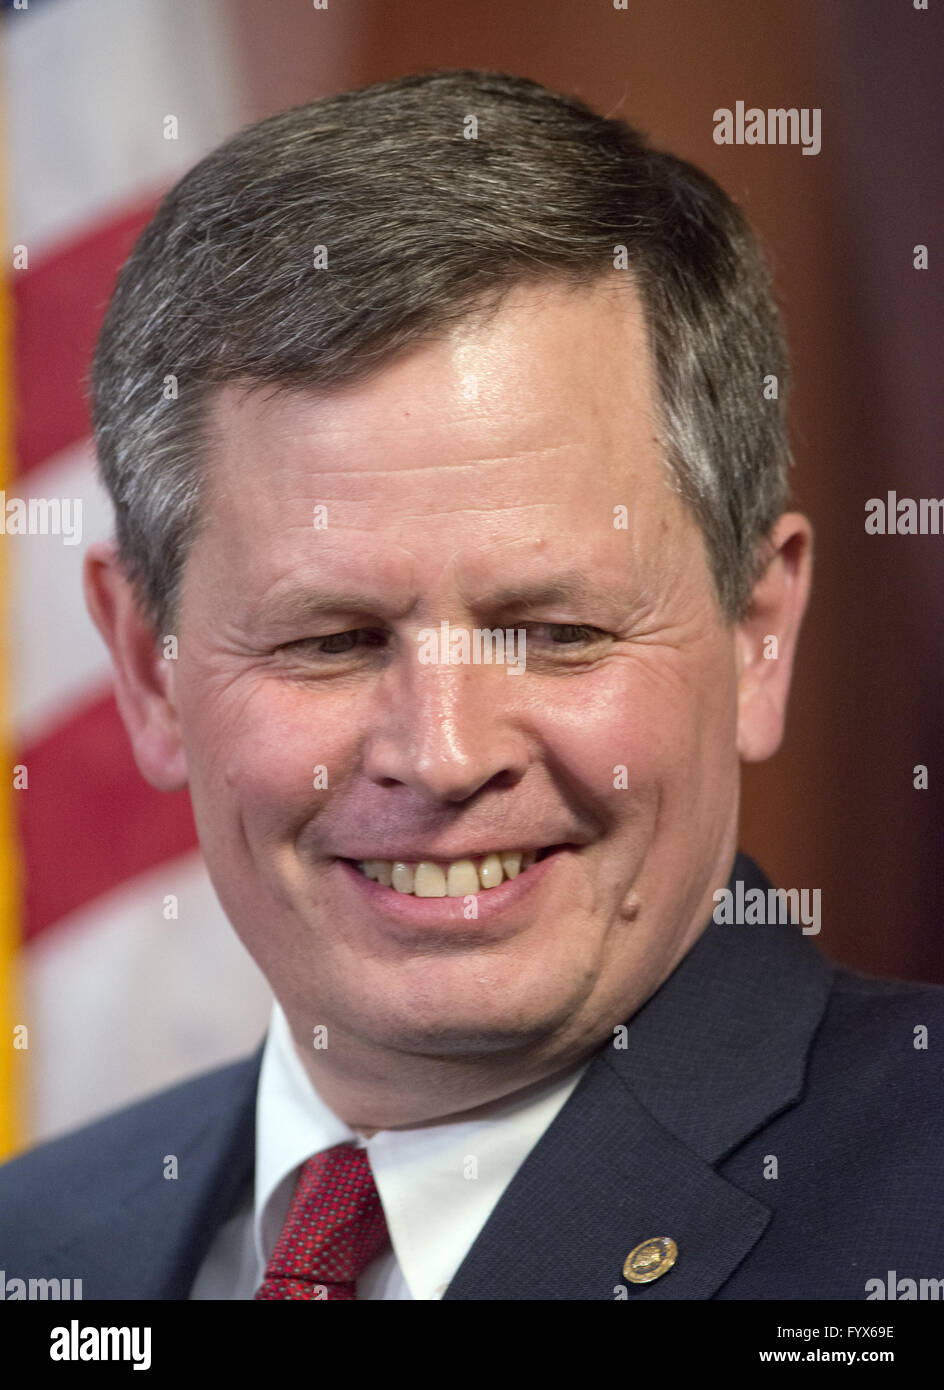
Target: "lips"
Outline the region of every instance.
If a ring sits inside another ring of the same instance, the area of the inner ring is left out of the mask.
[[[399,891],[367,877],[358,866],[358,861],[334,856],[338,894],[334,904],[342,920],[359,923],[364,931],[378,934],[377,941],[395,941],[408,950],[425,949],[434,941],[444,948],[464,949],[487,942],[492,943],[531,928],[541,919],[540,906],[549,881],[558,883],[558,892],[566,881],[557,879],[580,846],[572,844],[555,844],[535,853],[535,862],[512,879],[506,878],[497,886],[458,896],[421,897],[412,892]],[[455,861],[391,861],[387,863],[450,863]],[[470,856],[473,861],[487,856]]]

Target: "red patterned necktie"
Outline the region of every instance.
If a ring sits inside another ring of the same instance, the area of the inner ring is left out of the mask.
[[[343,1143],[313,1156],[303,1165],[290,1208],[261,1285],[253,1297],[258,1300],[356,1300],[356,1282],[361,1273],[389,1242],[386,1220],[370,1167],[366,1149]]]

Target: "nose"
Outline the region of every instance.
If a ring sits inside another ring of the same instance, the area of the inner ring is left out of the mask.
[[[405,785],[431,799],[443,802],[463,802],[490,783],[512,786],[524,773],[528,763],[527,738],[514,717],[523,676],[510,674],[507,665],[421,664],[414,652],[393,663],[377,687],[366,730],[364,772],[374,783],[385,786]]]

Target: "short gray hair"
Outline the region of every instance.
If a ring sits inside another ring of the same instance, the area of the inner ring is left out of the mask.
[[[369,377],[406,347],[432,338],[524,281],[555,279],[588,286],[616,273],[622,252],[643,304],[656,368],[664,454],[671,478],[700,523],[721,606],[729,621],[743,614],[763,560],[763,543],[788,500],[787,355],[764,256],[743,215],[715,181],[685,161],[651,148],[639,131],[533,82],[489,71],[442,71],[402,78],[293,108],[245,129],[204,158],[165,196],[120,273],[103,324],[90,374],[93,420],[100,471],[114,503],[120,560],[157,630],[175,614],[185,558],[198,530],[209,407],[218,387],[230,381],[285,389],[332,386]],[[315,246],[327,248],[329,271],[313,269]]]

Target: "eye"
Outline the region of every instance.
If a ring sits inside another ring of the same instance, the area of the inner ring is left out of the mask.
[[[387,633],[373,629],[352,629],[341,632],[300,639],[283,645],[278,649],[281,653],[314,662],[321,660],[327,662],[384,645],[387,639]],[[587,625],[555,623],[524,623],[528,643],[563,653],[563,648],[575,655],[581,650],[607,640],[609,635],[601,630]]]
[[[380,645],[384,639],[383,634],[370,629],[355,629],[323,636],[307,638],[285,644],[279,650],[300,655],[321,656],[329,657],[349,654],[358,645],[373,647]]]
[[[585,625],[544,623],[529,624],[529,631],[533,629],[542,630],[557,635],[551,638],[550,645],[561,646],[577,645],[583,643],[590,643],[598,641],[607,635],[599,629]]]

